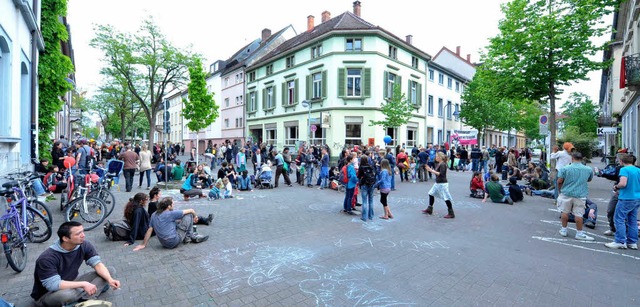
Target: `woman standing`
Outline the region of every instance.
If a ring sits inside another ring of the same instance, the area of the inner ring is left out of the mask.
[[[329,155],[325,147],[322,150],[322,155],[320,161],[320,176],[319,174],[320,185],[319,189],[323,189],[327,187],[328,187],[329,169]]]
[[[141,188],[145,174],[147,178],[147,190],[151,189],[150,188],[151,178],[151,160],[152,154],[150,150],[148,149],[146,145],[142,145],[141,150],[139,154],[140,159],[139,162],[139,188]]]
[[[62,148],[63,144],[61,142],[57,141],[55,142],[54,142],[51,154],[52,156],[52,162],[53,164],[58,166],[59,170],[61,171],[65,169],[64,164],[64,160],[66,157]]]
[[[404,180],[408,181],[408,168],[406,163],[407,159],[407,156],[404,148],[400,148],[399,152],[397,155],[397,164],[398,168],[400,171],[400,176],[401,182],[406,181]]]
[[[244,147],[243,146],[237,154],[236,157],[237,172],[240,173],[242,173],[245,169],[246,171],[246,162],[247,160]]]
[[[436,169],[426,166],[428,172],[432,173],[436,175],[436,183],[434,184],[429,192],[429,205],[427,209],[423,210],[423,213],[431,215],[433,212],[433,205],[435,201],[436,196],[444,200],[447,206],[448,210],[448,214],[443,217],[449,219],[456,218],[452,207],[451,198],[448,187],[448,182],[446,177],[447,167],[446,162],[447,158],[444,153],[438,152],[436,156]]]
[[[384,215],[379,217],[382,219],[392,219],[393,217],[388,206],[388,196],[391,190],[391,172],[392,172],[389,161],[386,159],[382,159],[380,163],[380,167],[381,169],[380,174],[380,178],[373,187],[380,187],[380,201],[383,206],[384,211]]]
[[[343,212],[350,215],[356,215],[352,210],[352,206],[351,206],[355,191],[358,180],[356,176],[356,173],[354,165],[356,161],[356,157],[349,156],[347,159],[347,175],[348,181],[346,185],[346,190],[345,197],[343,203]]]

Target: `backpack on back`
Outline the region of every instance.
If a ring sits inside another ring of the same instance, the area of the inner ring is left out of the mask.
[[[347,173],[347,165],[344,165],[341,170],[341,174],[340,179],[341,177],[341,182],[345,184],[349,182],[349,179]]]
[[[131,228],[126,220],[122,220],[114,222],[107,220],[104,225],[104,230],[105,234],[109,240],[114,241],[123,241],[128,240],[131,232]]]
[[[375,172],[372,167],[367,165],[362,167],[363,175],[361,181],[361,185],[371,186],[375,184],[377,182]]]

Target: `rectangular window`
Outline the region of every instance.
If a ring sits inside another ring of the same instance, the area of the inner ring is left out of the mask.
[[[392,73],[388,73],[388,74],[386,85],[386,89],[385,91],[386,97],[384,98],[391,99],[393,98],[394,88],[396,80],[396,75]]]
[[[229,128],[229,119],[224,119],[224,126],[225,128]]]
[[[265,103],[266,109],[271,109],[275,107],[274,94],[273,96],[274,87],[271,86],[271,87],[266,88],[266,99]]]
[[[397,59],[397,47],[395,47],[391,45],[389,45],[388,50],[388,56],[393,59]]]
[[[460,104],[457,104],[456,102],[455,106],[455,110],[453,114],[455,116],[455,120],[458,121],[460,121],[460,115],[459,117],[460,109]]]
[[[347,72],[347,96],[350,97],[361,97],[361,87],[362,75],[361,77],[362,70],[360,69],[348,69]]]
[[[293,55],[286,58],[286,68],[290,68],[294,66],[295,64],[295,55]]]
[[[444,99],[440,98],[438,100],[438,115],[439,117],[443,117],[443,111],[444,105],[443,100]]]
[[[419,67],[419,59],[417,57],[413,56],[412,57],[412,67],[418,69]]]
[[[239,122],[239,118],[236,118],[235,121],[235,128],[239,128],[240,126]]]
[[[438,129],[437,136],[438,136],[437,139],[438,142],[442,142],[439,144],[444,144],[445,141],[443,137],[443,133],[442,129]]]
[[[229,98],[225,98],[224,100],[225,104],[225,107],[229,107],[230,105],[230,103]]]
[[[447,82],[447,87],[448,89],[452,89],[452,81],[453,81],[451,77],[448,77]]]
[[[322,54],[322,45],[318,45],[311,48],[311,56],[312,60],[314,58],[320,57]]]
[[[429,69],[428,72],[429,81],[433,82],[435,77],[435,73],[433,69]]]
[[[253,72],[248,73],[248,81],[251,82],[255,81],[255,71]]]
[[[411,104],[418,104],[418,89],[417,91],[418,86],[417,82],[413,81],[410,81],[410,88],[409,99]]]
[[[460,83],[461,82],[457,81],[455,83],[455,91],[458,92],[460,91]]]
[[[272,74],[273,74],[273,64],[269,64],[271,65],[267,65],[266,68],[266,75],[268,76]]]
[[[362,39],[360,38],[347,38],[346,41],[346,45],[345,50],[348,51],[362,51]]]
[[[362,145],[361,132],[361,124],[346,124],[345,137],[345,144],[354,145]]]
[[[285,145],[294,146],[298,140],[299,136],[299,127],[297,126],[288,126],[290,127],[285,127]]]
[[[451,119],[452,113],[452,103],[451,101],[447,101],[446,109],[446,113],[447,119]]]
[[[226,77],[224,80],[224,85],[226,88],[229,84],[229,77]]]
[[[386,135],[390,136],[392,141],[391,142],[386,145],[388,146],[394,146],[398,144],[398,137],[397,128],[392,128],[387,127],[385,130]]]
[[[236,83],[241,83],[243,80],[243,73],[239,73],[235,75],[236,79]]]
[[[443,85],[444,83],[444,75],[441,73],[439,73],[439,78],[438,83],[439,85]]]
[[[318,73],[314,73],[312,76],[312,98],[321,98],[323,93],[322,92],[322,74],[323,73],[319,72]]]
[[[276,128],[270,128],[265,130],[266,136],[265,143],[271,145],[275,145],[277,140],[277,132]]]
[[[291,81],[287,81],[287,105],[291,105],[295,104],[295,80],[289,80]]]
[[[257,105],[256,92],[254,91],[255,92],[250,92],[249,97],[250,95],[250,100],[248,108],[248,111],[256,111],[257,109]]]
[[[405,144],[409,147],[416,147],[417,145],[417,128],[413,127],[408,127],[407,130],[407,144]]]
[[[434,96],[430,95],[428,97],[428,113],[429,115],[433,115],[434,101],[433,97]]]

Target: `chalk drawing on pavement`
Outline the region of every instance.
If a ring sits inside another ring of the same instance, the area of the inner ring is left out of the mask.
[[[373,239],[369,237],[364,238],[341,238],[334,240],[333,245],[337,248],[359,246],[370,248],[399,248],[410,251],[415,251],[419,252],[437,249],[449,249],[450,247],[446,241],[430,241],[430,242],[419,240],[404,240],[396,241],[384,239]]]

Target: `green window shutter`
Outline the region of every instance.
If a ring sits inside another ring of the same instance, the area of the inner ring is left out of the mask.
[[[413,104],[413,102],[411,100],[411,81],[409,81],[408,84],[408,89],[407,93],[408,93],[407,97],[409,102],[409,104]]]
[[[402,77],[400,76],[396,76],[396,80],[395,81],[394,86],[396,85],[400,86],[400,90],[401,89],[402,83]],[[393,96],[393,93],[392,94]]]
[[[422,84],[418,83],[417,86],[417,102],[418,106],[422,107]]]
[[[267,94],[267,90],[266,88],[262,90],[262,110],[266,110]]]
[[[251,111],[249,107],[250,105],[250,103],[245,103],[245,108],[246,112],[247,112]],[[248,94],[250,95],[245,95],[245,97],[249,97],[249,98],[251,97],[251,93]]]
[[[364,97],[371,97],[371,69],[369,68],[365,68],[364,71],[364,81],[363,79],[364,87]]]
[[[346,69],[344,68],[339,68],[338,71],[338,97],[345,97],[346,95],[345,91],[346,89]]]
[[[294,104],[299,102],[299,79],[296,78],[295,80],[294,87]]]
[[[282,105],[285,106],[287,105],[287,88],[287,84],[286,80],[283,84],[282,82]]]
[[[272,103],[274,109],[277,105],[277,97],[276,93],[277,91],[277,87],[274,82],[274,85],[271,86],[272,90]]]
[[[322,98],[326,98],[327,96],[327,72],[326,70],[322,72],[322,87],[321,85],[322,91]]]
[[[389,93],[388,92],[388,86],[387,86],[389,74],[386,70],[383,75],[383,87],[382,85],[383,91],[383,97],[386,98],[390,97]]]
[[[312,97],[312,74],[306,76],[306,100],[310,100]]]

